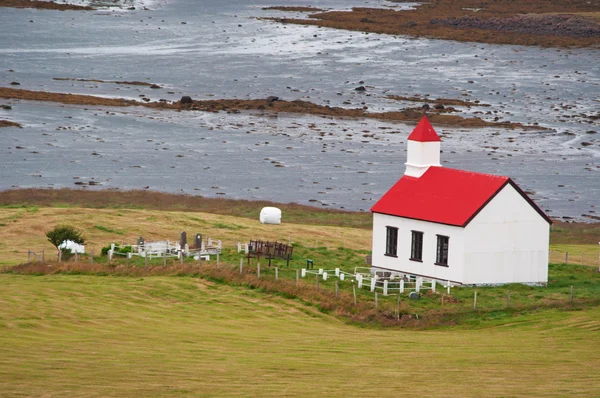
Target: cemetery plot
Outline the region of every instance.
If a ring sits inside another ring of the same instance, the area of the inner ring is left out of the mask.
[[[289,262],[292,258],[293,251],[293,247],[290,245],[282,243],[276,241],[274,242],[258,240],[252,240],[247,244],[238,243],[238,253],[244,251],[249,265],[251,258],[256,258],[258,262],[262,256],[269,261],[269,268],[271,265],[271,260],[278,258],[286,261],[286,266],[289,266]]]
[[[116,255],[126,256],[128,258],[134,256],[138,256],[150,259],[156,258],[177,257],[175,258],[192,257],[199,259],[209,260],[211,255],[217,255],[221,253],[222,249],[222,242],[219,240],[215,241],[210,238],[203,240],[202,234],[196,234],[192,246],[187,243],[187,233],[182,231],[178,242],[173,242],[168,240],[158,241],[147,241],[141,236],[138,238],[136,244],[118,246],[112,243],[108,255],[109,261]]]

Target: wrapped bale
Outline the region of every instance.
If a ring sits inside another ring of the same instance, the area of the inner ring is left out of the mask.
[[[281,224],[281,219],[282,213],[280,209],[275,207],[264,207],[260,213],[260,222],[264,224]]]

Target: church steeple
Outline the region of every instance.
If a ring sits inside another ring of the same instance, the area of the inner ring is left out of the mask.
[[[441,166],[440,161],[441,140],[429,122],[426,116],[422,118],[408,138],[407,145],[407,158],[405,175],[418,178],[425,173],[430,166]]]

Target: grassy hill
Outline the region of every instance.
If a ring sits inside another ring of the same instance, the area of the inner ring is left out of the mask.
[[[380,330],[349,325],[298,302],[244,288],[237,288],[196,278],[157,277],[135,278],[131,277],[70,275],[29,276],[2,274],[0,278],[0,390],[3,396],[215,396],[301,396],[314,395],[389,396],[406,394],[424,396],[595,396],[600,384],[600,308],[570,312],[557,310],[532,315],[501,327],[426,331],[402,330]]]
[[[0,272],[0,366],[1,396],[130,396],[217,395],[268,396],[343,395],[386,396],[407,394],[429,396],[596,396],[600,382],[600,275],[596,270],[598,224],[556,224],[551,235],[554,256],[560,261],[567,250],[576,262],[583,253],[584,265],[552,264],[548,288],[513,285],[495,288],[478,288],[478,309],[472,309],[473,288],[454,288],[449,296],[442,291],[412,302],[403,296],[400,313],[408,318],[396,321],[397,297],[379,297],[379,309],[375,311],[372,292],[358,290],[358,306],[352,305],[352,283],[340,283],[340,297],[334,297],[334,278],[321,283],[317,293],[314,278],[294,283],[295,273],[310,257],[318,268],[351,270],[362,265],[372,242],[367,213],[331,212],[285,204],[283,225],[261,225],[256,218],[263,203],[195,199],[152,193],[138,193],[79,196],[67,191],[27,192],[27,200],[17,201],[22,193],[0,193]],[[181,230],[223,240],[225,248],[220,265],[191,262],[162,269],[162,260],[155,260],[147,272],[140,258],[127,266],[119,259],[108,265],[99,250],[112,242],[133,243],[140,234],[148,240],[177,239]],[[47,260],[54,260],[54,248],[46,241],[45,232],[63,222],[84,231],[88,249],[96,254],[94,269],[88,259],[49,266],[24,265],[28,250],[45,251]],[[240,257],[232,245],[252,239],[292,241],[295,255],[289,270],[278,260],[280,281],[264,261],[260,280],[256,273],[256,259],[241,276],[237,270]],[[511,307],[507,307],[506,290],[511,289]],[[575,300],[569,301],[570,285],[574,286]],[[128,195],[138,197],[132,207]]]
[[[358,250],[371,250],[371,213],[330,210],[300,205],[170,194],[146,191],[95,191],[60,189],[20,189],[0,192],[0,265],[10,266],[26,261],[28,249],[39,252],[43,249],[50,252],[54,250],[43,234],[57,224],[66,223],[83,231],[87,239],[87,250],[99,253],[100,248],[112,242],[134,243],[137,237],[142,235],[148,240],[178,239],[180,231],[185,230],[190,237],[196,233],[222,240],[230,247],[236,242],[254,239],[289,241],[309,247],[322,246],[330,248],[345,247]],[[555,221],[551,234],[551,262],[563,262],[567,251],[571,263],[600,266],[599,246],[600,234],[600,223],[588,224]],[[264,226],[257,221],[262,206],[277,206],[283,210],[283,224],[279,226]]]

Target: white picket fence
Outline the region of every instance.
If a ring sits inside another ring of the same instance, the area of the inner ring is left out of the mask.
[[[321,277],[325,282],[330,276],[339,278],[340,281],[348,280],[353,282],[356,281],[358,288],[368,287],[371,292],[380,292],[385,296],[392,294],[401,294],[414,291],[418,293],[429,290],[433,292],[440,288],[446,288],[449,295],[452,286],[452,282],[439,280],[395,272],[386,271],[363,267],[356,267],[354,273],[345,272],[337,268],[333,270],[317,269],[319,270],[311,270],[303,268],[301,271],[301,277],[304,278],[311,274]]]
[[[301,277],[303,278],[310,274],[315,275],[320,275],[323,280],[327,280],[330,275],[339,278],[339,280],[343,281],[350,277],[353,278],[355,275],[351,273],[348,273],[337,268],[333,270],[326,270],[322,269],[314,270],[303,268],[301,271]],[[352,279],[351,279],[349,280],[354,281]]]

